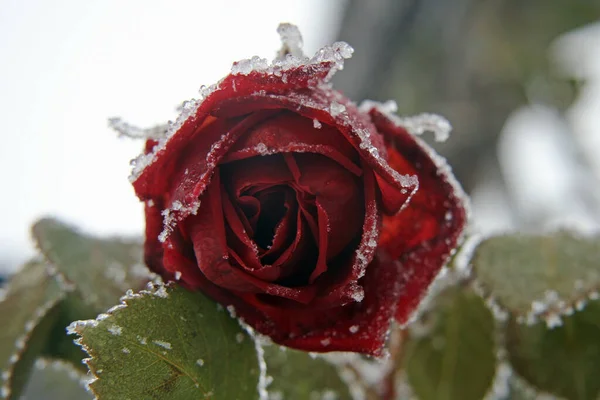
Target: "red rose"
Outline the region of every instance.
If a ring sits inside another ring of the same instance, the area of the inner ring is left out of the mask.
[[[465,221],[465,211],[452,176],[442,161],[424,144],[379,107],[368,105],[359,108],[326,83],[353,50],[345,43],[338,43],[323,49],[309,60],[290,55],[270,65],[258,58],[237,62],[228,76],[204,92],[202,100],[185,103],[183,113],[162,141],[147,141],[148,152],[138,158],[132,178],[137,195],[146,202],[146,230],[145,259],[151,269],[168,279],[178,279],[186,288],[200,290],[223,305],[233,305],[239,317],[277,343],[309,351],[352,351],[379,355],[392,317],[404,323],[416,308],[427,289],[456,246]],[[298,48],[283,42],[290,51]]]

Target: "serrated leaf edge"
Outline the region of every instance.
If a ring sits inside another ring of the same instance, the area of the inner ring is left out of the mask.
[[[549,329],[551,329],[562,325],[562,317],[567,317],[572,315],[577,311],[582,311],[588,302],[600,299],[600,288],[593,288],[585,292],[581,292],[577,296],[573,294],[572,298],[568,300],[559,298],[557,292],[550,289],[545,292],[545,297],[541,299],[532,300],[529,310],[525,313],[514,311],[503,305],[501,301],[493,295],[491,290],[484,284],[474,276],[472,286],[475,292],[483,298],[486,304],[492,311],[498,321],[503,321],[507,319],[509,315],[514,315],[517,323],[531,326],[544,321]]]
[[[94,395],[94,399],[98,399],[90,385],[100,378],[99,371],[94,368],[91,364],[93,357],[90,348],[83,342],[82,329],[89,327],[95,328],[103,321],[111,316],[116,311],[128,307],[127,301],[136,300],[149,295],[164,298],[168,298],[167,285],[163,283],[161,278],[157,276],[154,281],[148,282],[146,288],[136,293],[131,289],[127,290],[125,294],[119,299],[120,303],[110,308],[105,313],[101,313],[94,319],[72,321],[66,328],[67,335],[78,335],[79,337],[73,340],[75,344],[82,348],[90,357],[81,360],[88,368],[90,376],[85,383],[85,389]]]
[[[67,291],[61,291],[56,297],[47,301],[34,312],[32,318],[25,323],[24,328],[24,333],[15,340],[15,347],[16,351],[12,354],[6,367],[1,376],[2,385],[0,388],[0,399],[8,399],[11,394],[11,389],[12,375],[17,362],[19,361],[26,348],[26,345],[31,336],[31,335],[35,328],[54,306],[55,306],[66,297]]]

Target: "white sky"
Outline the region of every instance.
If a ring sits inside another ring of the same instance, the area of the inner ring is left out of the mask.
[[[271,58],[280,45],[276,29],[279,22],[292,22],[299,26],[304,36],[306,54],[310,54],[335,38],[343,1],[299,0],[295,1],[201,0],[180,1],[118,0],[20,0],[1,0],[0,5],[0,115],[1,121],[0,172],[2,223],[0,227],[0,268],[13,266],[33,254],[28,225],[44,214],[58,216],[87,230],[105,234],[141,234],[143,227],[141,208],[127,179],[130,160],[140,152],[140,143],[117,139],[115,134],[107,128],[107,117],[121,116],[127,121],[144,127],[175,118],[174,108],[182,101],[196,96],[200,85],[213,83],[227,73],[233,61],[257,55]]]

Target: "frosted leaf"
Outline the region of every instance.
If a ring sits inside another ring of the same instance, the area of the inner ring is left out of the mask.
[[[126,306],[115,310],[106,319],[92,323],[77,323],[71,329],[81,337],[76,341],[92,356],[85,360],[94,378],[89,387],[98,398],[135,399],[148,397],[148,393],[157,398],[199,399],[206,398],[254,398],[259,374],[258,358],[252,341],[245,340],[240,343],[236,339],[238,334],[243,334],[238,324],[227,315],[216,310],[213,302],[198,292],[190,292],[173,284],[167,287],[167,297],[156,297],[153,292],[144,290],[124,300]],[[122,326],[121,335],[113,335],[108,331],[111,326]],[[229,360],[229,363],[207,362],[203,360]],[[230,376],[235,376],[236,385],[231,385]],[[213,329],[205,329],[208,325]]]
[[[443,392],[445,398],[459,400],[482,399],[490,387],[494,379],[496,369],[495,322],[490,312],[478,295],[461,286],[449,286],[435,297],[430,305],[430,309],[422,316],[421,323],[429,325],[426,335],[414,335],[410,329],[408,337],[402,344],[404,356],[399,360],[406,371],[407,377],[416,397],[424,399],[436,399]]]
[[[585,237],[565,231],[536,236],[517,234],[492,237],[482,241],[475,251],[472,261],[476,278],[486,296],[493,296],[500,305],[513,313],[519,323],[534,324],[544,319],[549,326],[555,326],[560,323],[560,316],[568,315],[590,298],[600,285],[600,271],[597,260],[599,256],[598,237]]]
[[[0,304],[0,355],[0,389],[4,397],[18,399],[25,382],[21,377],[27,374],[47,341],[58,316],[57,311],[66,295],[60,284],[47,274],[43,261],[30,261],[19,272],[12,276],[7,285],[5,297]]]
[[[600,393],[600,382],[597,377],[600,366],[600,327],[597,323],[600,315],[600,303],[592,301],[583,310],[575,312],[568,316],[555,313],[545,314],[545,320],[532,325],[520,324],[514,319],[510,320],[504,330],[505,336],[506,356],[516,373],[536,388],[563,398],[571,399],[580,398],[596,399]]]

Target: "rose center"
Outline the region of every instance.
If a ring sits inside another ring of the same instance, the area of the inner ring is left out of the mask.
[[[255,196],[260,203],[260,213],[257,221],[253,239],[257,245],[263,249],[267,249],[272,246],[277,227],[280,222],[287,212],[287,208],[285,204],[285,189],[279,186],[276,186],[256,193]]]

